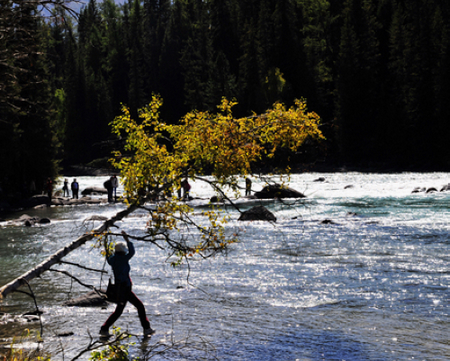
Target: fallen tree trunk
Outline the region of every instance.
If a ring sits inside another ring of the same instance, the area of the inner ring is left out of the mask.
[[[48,270],[55,264],[59,263],[61,259],[74,250],[78,248],[96,236],[108,230],[115,222],[119,221],[131,213],[139,207],[136,205],[132,205],[125,210],[118,213],[113,217],[105,221],[103,224],[92,231],[83,235],[74,241],[69,245],[59,250],[45,260],[40,264],[9,283],[0,288],[0,299],[5,297],[10,293],[15,291],[21,286],[26,284],[31,280],[39,276],[44,272]]]

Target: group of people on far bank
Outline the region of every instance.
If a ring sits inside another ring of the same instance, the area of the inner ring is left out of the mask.
[[[104,186],[107,190],[108,196],[108,202],[112,202],[117,200],[117,195],[118,179],[116,175],[112,175],[104,184]],[[80,187],[78,182],[75,177],[70,184],[70,189],[72,193],[72,199],[79,199],[79,191]],[[49,204],[51,203],[54,187],[54,183],[50,177],[46,181],[45,187],[45,191],[49,199]],[[63,193],[63,197],[70,197],[69,185],[69,181],[66,177],[64,180],[62,189]]]
[[[79,189],[79,185],[76,179],[75,178],[72,182],[70,187],[72,192],[72,198],[74,199],[78,199]],[[64,180],[63,189],[63,195],[65,198],[67,193],[67,197],[70,197],[69,190],[69,183],[68,179],[66,179]]]
[[[113,202],[117,200],[118,179],[116,175],[112,175],[108,180],[104,182],[104,187],[106,188],[108,196],[108,202]],[[75,178],[71,184],[72,196],[73,199],[78,199],[79,185]],[[63,188],[63,196],[70,197],[69,190],[69,182],[65,178]]]
[[[117,190],[119,183],[117,176],[114,175],[104,182],[103,186],[107,190],[108,202],[117,202]],[[179,199],[185,200],[189,200],[189,194],[191,187],[189,183],[187,178],[184,178],[181,183],[181,186],[178,190],[178,195]],[[79,195],[79,184],[76,178],[70,183],[70,189],[72,193],[72,199],[78,199]],[[46,183],[45,187],[49,200],[49,205],[51,202],[53,191],[53,182],[50,177],[49,177]],[[69,182],[67,178],[63,181],[63,197],[70,197],[69,186]],[[250,178],[245,178],[245,195],[250,197],[252,183]]]
[[[54,184],[51,178],[49,177],[45,185],[45,190],[49,199],[49,203],[50,205],[51,201],[53,193]],[[72,198],[74,199],[78,199],[79,187],[79,185],[76,179],[74,179],[71,184]],[[69,190],[69,181],[65,178],[63,185],[63,189],[62,187],[64,197],[70,197]]]

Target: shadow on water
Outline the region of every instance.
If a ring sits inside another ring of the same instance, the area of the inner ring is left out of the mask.
[[[381,355],[375,355],[373,349],[369,350],[364,343],[355,338],[344,335],[334,331],[322,330],[309,330],[293,328],[287,328],[284,334],[273,335],[265,342],[258,344],[254,344],[250,349],[249,345],[245,345],[238,341],[231,349],[227,347],[223,348],[224,353],[234,355],[233,359],[240,360],[304,360],[324,360],[328,361],[337,360],[355,361],[374,360],[384,361],[389,359]]]

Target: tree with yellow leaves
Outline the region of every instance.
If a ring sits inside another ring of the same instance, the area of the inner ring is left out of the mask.
[[[208,257],[226,249],[228,245],[237,239],[237,234],[227,235],[224,228],[227,218],[219,209],[212,209],[203,213],[206,226],[193,222],[193,208],[175,196],[185,178],[207,181],[220,196],[224,197],[226,188],[239,192],[238,180],[251,173],[251,166],[265,157],[273,157],[278,149],[285,148],[295,151],[309,138],[319,140],[324,138],[319,128],[320,118],[316,113],[308,111],[305,100],[295,100],[295,105],[288,109],[283,104],[277,103],[264,114],[235,119],[232,112],[235,102],[223,98],[217,113],[194,111],[185,115],[178,125],[169,125],[161,121],[159,110],[162,105],[162,99],[155,95],[149,105],[139,111],[139,120],[132,119],[128,108],[124,106],[121,114],[112,123],[113,132],[124,141],[124,151],[115,151],[112,163],[120,171],[124,185],[124,195],[126,202],[136,204],[148,210],[151,216],[147,226],[148,234],[140,240],[151,242],[163,248],[169,248],[176,257],[174,265],[197,254],[203,257]],[[162,201],[154,202],[149,206],[147,201],[164,198]],[[183,226],[189,228],[190,232],[181,231]]]
[[[0,288],[0,298],[4,297],[43,273],[59,262],[69,253],[92,239],[97,239],[97,246],[106,255],[112,251],[112,245],[108,239],[108,235],[121,236],[110,232],[109,228],[138,208],[146,209],[150,214],[145,236],[128,236],[137,240],[149,242],[170,252],[169,256],[173,257],[172,264],[176,265],[197,255],[205,258],[227,250],[228,245],[238,239],[238,234],[226,234],[224,225],[227,221],[227,215],[216,207],[202,213],[205,226],[198,223],[199,216],[193,217],[193,208],[175,196],[185,178],[207,182],[221,196],[226,198],[225,189],[229,188],[237,193],[239,179],[251,173],[251,165],[265,157],[272,157],[279,148],[287,148],[295,152],[309,138],[319,140],[324,138],[319,129],[320,118],[315,112],[308,112],[304,101],[296,101],[294,106],[288,109],[282,104],[276,104],[264,114],[237,119],[233,117],[232,108],[236,103],[223,99],[217,114],[195,111],[184,116],[179,125],[168,125],[159,120],[159,109],[163,103],[159,96],[154,96],[151,103],[139,111],[139,122],[131,118],[129,108],[123,107],[123,113],[112,122],[113,132],[124,140],[124,150],[115,152],[112,163],[121,173],[124,184],[124,199],[129,206],[92,231],[84,234],[69,245],[59,250],[34,268]]]

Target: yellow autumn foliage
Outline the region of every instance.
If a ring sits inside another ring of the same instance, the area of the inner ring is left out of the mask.
[[[129,108],[122,106],[122,114],[111,123],[113,132],[124,141],[124,150],[115,152],[111,163],[121,172],[126,202],[136,202],[144,195],[164,193],[166,201],[158,203],[158,208],[153,210],[148,229],[153,231],[155,236],[159,234],[161,229],[170,230],[176,229],[180,223],[190,223],[190,207],[177,199],[175,195],[185,177],[195,179],[206,174],[211,175],[214,180],[210,184],[218,190],[226,186],[236,190],[239,177],[250,174],[252,164],[266,157],[272,157],[279,148],[287,148],[295,152],[308,138],[320,140],[324,138],[319,128],[320,118],[316,113],[308,111],[305,100],[297,100],[294,105],[288,109],[281,103],[277,103],[264,114],[240,118],[234,118],[232,109],[237,103],[223,98],[216,113],[196,111],[186,114],[177,125],[167,124],[160,120],[159,110],[162,105],[162,99],[154,94],[151,104],[139,110],[139,119],[131,119]],[[235,236],[226,238],[222,227],[227,218],[220,218],[217,211],[209,211],[204,214],[210,223],[206,227],[195,225],[202,235],[200,243],[193,247],[181,251],[180,257],[219,248],[225,248],[228,243],[236,240]]]

